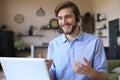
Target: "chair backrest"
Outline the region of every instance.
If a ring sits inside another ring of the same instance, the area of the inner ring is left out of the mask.
[[[107,60],[107,65],[108,65],[107,69],[108,67],[108,72],[110,72],[114,69],[118,67],[120,67],[120,60]]]

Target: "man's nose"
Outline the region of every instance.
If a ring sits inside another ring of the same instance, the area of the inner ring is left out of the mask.
[[[67,22],[68,21],[64,18],[63,17],[62,24],[66,24]]]

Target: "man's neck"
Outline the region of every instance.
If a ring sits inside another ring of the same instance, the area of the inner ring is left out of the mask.
[[[66,36],[69,41],[73,41],[78,34],[80,30],[78,26],[77,26],[73,33],[69,34],[66,34]]]

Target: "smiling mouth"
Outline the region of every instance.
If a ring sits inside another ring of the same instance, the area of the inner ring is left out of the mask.
[[[65,29],[69,29],[73,26],[71,25],[66,25],[62,27]]]

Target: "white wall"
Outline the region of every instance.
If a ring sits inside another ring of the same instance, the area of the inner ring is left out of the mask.
[[[36,37],[22,37],[22,38],[26,44],[31,45],[40,45],[44,42],[48,42],[52,39],[58,36],[59,35],[61,35],[56,31],[48,31],[50,30],[44,31],[40,31],[40,27],[43,25],[49,24],[50,19],[55,17],[54,14],[54,10],[57,5],[62,1],[65,1],[63,0],[0,0],[0,3],[4,5],[0,6],[2,7],[2,11],[5,13],[1,15],[0,16],[2,16],[2,21],[0,21],[1,25],[3,23],[7,24],[9,30],[13,30],[16,34],[19,32],[23,33],[27,33],[30,26],[33,25],[35,28],[35,33],[40,34],[46,35],[44,36],[46,37],[40,37],[42,38]],[[88,0],[74,0],[74,2],[79,6],[81,14],[82,16],[85,12],[89,11],[92,12],[92,7],[91,2]],[[20,24],[18,24],[14,21],[14,17],[18,14],[22,14],[25,18],[25,19],[24,23]],[[40,17],[36,16],[36,12],[40,7],[40,6],[45,10],[46,14],[45,16]],[[72,1],[73,1],[73,0],[69,0]],[[89,3],[87,2],[89,1]]]
[[[93,12],[94,10],[96,16],[97,13],[105,13],[105,14],[107,18],[106,22],[104,21],[105,22],[99,24],[102,25],[104,23],[106,23],[107,26],[107,29],[106,29],[102,31],[104,36],[105,35],[108,37],[106,38],[101,38],[104,44],[104,46],[109,46],[109,31],[108,33],[109,30],[108,21],[118,18],[120,18],[120,0],[92,0],[93,4]],[[95,27],[98,28],[98,26]]]
[[[44,31],[40,32],[39,30],[41,26],[41,25],[45,25],[49,23],[50,19],[55,17],[54,14],[54,10],[58,3],[65,0],[0,0],[0,24],[5,24],[7,25],[9,30],[13,30],[16,33],[20,32],[25,33],[26,33],[31,25],[33,25],[35,28],[35,32],[41,34],[45,35],[45,37],[40,37],[42,38],[36,37],[25,37],[21,38],[25,41],[26,44],[31,45],[40,45],[44,42],[48,42],[52,39],[61,34],[59,34],[55,31]],[[120,0],[87,0],[69,0],[74,2],[79,6],[81,14],[82,16],[86,11],[93,12],[93,10],[95,14],[95,18],[97,13],[105,13],[107,18],[106,25],[107,25],[107,29],[105,30],[103,30],[103,35],[107,36],[107,38],[102,38],[102,40],[104,44],[104,46],[109,46],[109,35],[108,31],[109,29],[108,25],[108,21],[118,18],[120,18]],[[16,14],[23,14],[25,18],[25,19],[24,23],[20,24],[15,23],[14,18]],[[36,14],[37,8],[38,10],[40,6],[46,11],[46,15],[42,17],[37,17]],[[97,26],[96,27],[97,29]]]

